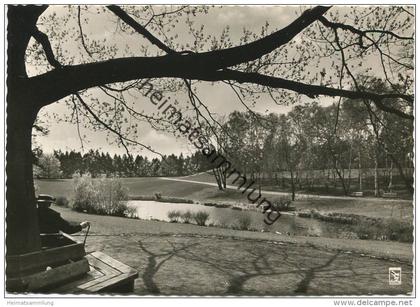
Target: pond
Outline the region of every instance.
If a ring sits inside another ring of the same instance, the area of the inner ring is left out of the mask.
[[[130,201],[128,206],[136,208],[137,216],[141,219],[149,220],[154,219],[170,222],[167,215],[169,211],[177,210],[183,213],[187,211],[194,213],[200,211],[205,211],[209,213],[209,219],[207,224],[221,225],[228,228],[238,224],[238,220],[241,215],[248,215],[251,219],[251,228],[260,231],[262,230],[284,234],[303,236],[315,236],[336,238],[341,237],[348,232],[348,225],[343,225],[335,223],[326,222],[310,218],[304,218],[289,214],[284,214],[272,225],[267,225],[263,222],[264,216],[261,212],[251,211],[240,211],[229,208],[217,208],[198,204],[176,203],[171,203],[152,201]]]

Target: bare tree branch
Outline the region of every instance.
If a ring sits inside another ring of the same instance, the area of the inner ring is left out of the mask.
[[[153,44],[164,51],[169,54],[171,53],[175,53],[175,51],[170,48],[153,35],[145,28],[138,23],[122,9],[118,6],[114,5],[108,5],[107,8],[126,23],[130,26],[136,31],[141,34],[146,38]]]
[[[152,122],[162,122],[171,123],[171,121],[165,118],[156,118],[139,112],[133,108],[128,105],[126,101],[122,98],[117,97],[114,95],[108,92],[106,87],[100,86],[99,89],[101,90],[108,96],[122,104],[128,111],[130,115],[134,117],[135,119],[140,120],[139,116],[140,117],[144,120],[145,120],[155,128],[157,128],[158,127],[154,126]],[[122,96],[122,93],[119,94]]]
[[[51,66],[55,67],[53,68],[59,68],[63,66],[56,60],[48,37],[45,33],[41,32],[36,26],[33,30],[32,35],[36,41],[40,43],[46,55],[47,60]]]
[[[382,106],[382,101],[389,98],[402,99],[412,103],[414,99],[413,96],[398,93],[380,94],[370,92],[345,90],[318,85],[314,85],[256,73],[231,70],[214,71],[209,67],[203,67],[203,71],[198,71],[194,63],[196,58],[190,58],[190,56],[175,56],[169,55],[164,57],[138,58],[122,58],[101,62],[64,67],[59,70],[55,70],[28,79],[24,84],[31,94],[31,99],[45,105],[78,91],[99,85],[144,78],[158,78],[165,77],[184,78],[207,81],[225,81],[230,80],[242,83],[250,83],[277,88],[281,88],[294,91],[312,98],[320,95],[331,96],[340,96],[352,99],[369,99]],[[408,115],[399,111],[395,112],[402,117],[412,119],[413,115]],[[55,84],[54,88],[50,88],[49,84]]]
[[[367,99],[372,100],[381,110],[393,113],[401,117],[413,120],[414,117],[399,110],[391,108],[383,104],[382,100],[389,99],[403,99],[409,102],[413,102],[413,97],[409,95],[397,94],[380,94],[363,91],[355,91],[340,89],[317,85],[311,85],[299,82],[288,80],[281,78],[273,77],[255,73],[248,73],[231,70],[226,70],[214,73],[213,72],[213,77],[207,79],[208,81],[227,80],[233,80],[242,83],[252,83],[270,87],[288,89],[312,98],[321,95],[336,97],[344,97],[352,99]]]
[[[82,152],[84,151],[84,144],[83,139],[80,132],[80,127],[79,112],[77,104],[74,98],[74,95],[72,95],[72,102],[74,106],[74,109],[76,117],[77,131],[79,139],[81,144]]]
[[[185,6],[182,6],[178,9],[172,11],[160,13],[161,14],[154,14],[154,11],[152,17],[148,20],[144,26],[145,28],[157,17],[169,15],[179,13],[177,12],[183,11],[186,7],[187,9],[188,5],[183,5]]]
[[[138,84],[139,84],[141,80],[137,80],[122,88],[115,88],[108,85],[104,85],[100,86],[110,91],[117,92],[123,92],[129,89],[134,87]]]
[[[81,22],[81,9],[79,4],[78,9],[78,16],[77,16],[81,39],[82,45],[87,54],[92,58],[93,57],[93,53],[89,50],[86,44],[84,37],[84,35]]]
[[[231,88],[234,92],[240,102],[246,109],[254,118],[256,121],[264,127],[267,127],[261,124],[261,120],[265,121],[269,121],[266,118],[259,116],[247,105],[241,96],[235,88],[234,84],[230,81],[226,82]]]
[[[128,142],[133,144],[138,145],[162,157],[164,156],[160,153],[154,150],[149,146],[138,142],[134,140],[130,139],[126,137],[121,133],[109,125],[99,118],[97,114],[92,110],[82,98],[79,93],[75,93],[74,95],[78,98],[79,101],[82,105],[95,120],[108,130],[115,134],[118,138],[119,139],[121,144],[125,149],[128,155],[129,151],[126,143],[124,142]]]
[[[374,101],[382,110],[396,114],[404,118],[414,119],[412,115],[385,106],[382,100],[390,98],[400,98],[412,103],[413,96],[396,93],[392,94],[379,94],[361,91],[354,91],[339,89],[318,85],[312,85],[276,77],[248,72],[243,72],[226,69],[228,66],[253,60],[288,42],[310,24],[321,17],[329,8],[323,7],[316,7],[306,11],[288,26],[272,34],[251,43],[236,47],[202,53],[184,54],[174,53],[164,46],[160,46],[172,53],[167,55],[155,57],[136,57],[115,59],[99,62],[64,67],[22,81],[27,89],[31,99],[42,105],[46,105],[75,92],[92,87],[107,84],[145,78],[159,78],[172,77],[192,80],[215,81],[235,81],[241,83],[252,83],[265,86],[290,90],[312,97],[321,95],[346,97],[352,99],[368,99]],[[144,28],[134,21],[130,23],[144,33]],[[119,8],[113,7],[114,10],[124,17],[128,16]],[[155,38],[147,31],[146,35],[154,42]],[[55,84],[54,88],[50,88],[49,84]]]
[[[334,29],[340,29],[349,31],[362,37],[366,37],[367,32],[368,33],[379,33],[389,35],[394,37],[395,38],[403,40],[411,40],[415,39],[413,37],[401,36],[390,31],[376,29],[372,30],[361,30],[354,27],[353,26],[342,23],[338,23],[332,22],[328,20],[323,16],[320,16],[318,20],[325,26]]]

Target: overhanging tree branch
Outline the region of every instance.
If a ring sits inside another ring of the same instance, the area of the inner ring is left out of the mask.
[[[77,17],[78,25],[80,33],[81,41],[83,47],[86,52],[91,58],[93,57],[93,53],[89,50],[85,41],[84,36],[83,30],[81,22],[81,9],[79,4],[78,9],[78,13]]]
[[[63,65],[57,61],[55,57],[48,37],[46,34],[42,32],[35,26],[33,30],[32,35],[36,41],[38,41],[41,45],[46,55],[46,57],[51,66],[55,68],[59,68]]]
[[[255,60],[281,46],[289,42],[302,31],[310,25],[327,11],[329,7],[318,6],[311,9],[307,10],[299,17],[289,25],[282,29],[253,42],[239,46],[218,50],[200,53],[171,55],[174,51],[166,46],[128,15],[120,7],[111,6],[110,9],[132,27],[162,49],[168,51],[170,58],[165,58],[183,65],[194,65],[195,69],[199,70],[208,69],[217,70]],[[139,58],[134,59],[147,59],[160,61],[161,60],[166,61],[161,57]],[[92,66],[97,63],[91,63]],[[79,66],[70,66],[74,68]],[[115,59],[117,61],[122,59]]]
[[[191,70],[202,74],[206,71],[222,69],[256,59],[287,43],[326,12],[330,7],[317,6],[304,12],[300,17],[284,28],[254,42],[240,46],[201,53],[185,54],[178,54],[171,52],[168,56],[158,57],[140,57],[124,59],[116,59],[83,65],[68,66],[64,69],[57,70],[26,80],[24,86],[39,93],[39,100],[45,105],[78,91],[95,86],[121,81],[121,82],[140,78],[143,72],[144,77],[177,77],[193,79],[189,77]],[[168,49],[146,30],[140,26],[118,7],[112,7],[111,9],[138,31],[161,48]],[[39,86],[44,86],[53,82],[57,87],[53,90],[47,88],[39,90]]]
[[[413,119],[413,116],[392,108],[387,107],[383,102],[384,99],[393,98],[400,98],[412,103],[413,96],[396,93],[392,94],[379,94],[361,91],[352,91],[317,85],[312,85],[285,79],[254,73],[229,70],[227,67],[256,59],[261,56],[268,53],[289,41],[314,21],[320,19],[329,8],[319,6],[308,10],[288,26],[272,34],[251,43],[236,47],[202,53],[184,54],[175,52],[161,42],[120,8],[111,5],[109,9],[157,46],[170,54],[156,57],[137,57],[114,59],[106,61],[64,67],[25,80],[25,86],[31,94],[31,99],[42,105],[46,105],[78,91],[96,86],[145,78],[161,78],[170,77],[194,80],[213,81],[235,81],[241,83],[252,83],[270,87],[291,90],[311,97],[315,97],[320,95],[346,97],[352,99],[368,99],[374,101],[382,110],[396,114],[404,118]],[[52,89],[49,84],[56,84]]]
[[[326,12],[328,11],[330,7],[317,6],[311,9],[306,10],[301,16],[284,28],[253,42],[240,46],[201,53],[188,54],[192,58],[197,57],[197,62],[206,63],[214,69],[222,69],[228,67],[255,60],[289,42],[297,35],[310,25]],[[148,31],[129,16],[119,7],[112,6],[110,9],[124,21],[160,48],[168,53],[175,52],[161,42]]]
[[[153,44],[167,53],[174,53],[175,51],[167,46],[157,38],[153,35],[145,28],[138,23],[122,9],[118,6],[114,5],[108,5],[107,8],[126,23],[130,26],[136,31],[142,35],[146,38]]]
[[[121,145],[125,148],[126,151],[129,155],[129,151],[126,142],[141,146],[142,147],[162,157],[162,154],[154,150],[149,146],[138,142],[134,140],[130,139],[125,136],[120,132],[106,123],[98,117],[98,116],[88,105],[82,98],[79,93],[75,93],[74,95],[76,96],[81,104],[94,119],[103,126],[103,127],[111,132],[116,135],[119,140]]]
[[[334,97],[344,97],[352,99],[365,99],[372,100],[378,107],[384,111],[396,114],[401,117],[413,120],[414,118],[411,114],[407,114],[399,110],[387,106],[382,102],[386,99],[402,99],[412,103],[413,101],[413,97],[409,95],[399,94],[394,93],[388,94],[380,94],[364,91],[354,91],[334,88],[318,85],[311,85],[281,78],[268,76],[256,73],[249,73],[231,70],[224,71],[213,73],[213,78],[208,78],[207,81],[228,80],[236,81],[240,83],[250,83],[257,84],[274,88],[278,88],[287,89],[312,98],[322,95]]]
[[[374,101],[380,107],[384,108],[382,101],[389,98],[406,100],[412,104],[414,96],[396,93],[380,94],[371,92],[346,90],[318,85],[312,85],[276,77],[256,73],[236,71],[227,69],[215,71],[204,63],[202,69],[197,69],[196,57],[190,57],[190,55],[168,55],[159,57],[143,57],[114,59],[108,61],[64,67],[59,70],[55,70],[28,79],[25,86],[31,93],[31,99],[37,100],[44,105],[51,103],[78,91],[99,85],[145,78],[161,78],[168,77],[209,81],[236,81],[240,83],[251,83],[270,87],[290,90],[313,98],[321,95],[343,97],[354,99],[368,99]],[[394,113],[404,118],[413,119],[413,116],[393,109]],[[50,84],[55,84],[54,88],[50,88]]]
[[[343,23],[338,23],[327,20],[324,16],[320,16],[322,17],[319,17],[319,21],[325,26],[334,29],[340,29],[349,31],[362,37],[366,37],[367,32],[368,33],[376,33],[388,35],[401,40],[411,40],[415,39],[413,37],[403,36],[397,34],[390,31],[384,30],[375,29],[371,30],[361,30],[354,27]]]

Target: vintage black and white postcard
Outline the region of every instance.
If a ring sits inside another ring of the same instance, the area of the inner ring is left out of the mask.
[[[137,299],[154,297],[275,298],[294,304],[317,304],[316,298],[324,297],[332,305],[389,306],[412,306],[415,296],[415,149],[415,3],[386,4],[304,4],[300,3],[240,4],[163,3],[113,4],[9,4],[4,6],[5,180],[4,302],[8,305],[30,305],[33,298],[40,305],[65,304],[54,300],[69,295],[69,304],[93,304],[87,297],[126,298],[124,304],[138,304]]]

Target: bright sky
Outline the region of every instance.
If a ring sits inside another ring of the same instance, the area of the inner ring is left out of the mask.
[[[204,33],[219,35],[226,25],[230,25],[230,35],[233,43],[237,43],[242,35],[244,28],[257,32],[268,22],[271,30],[282,28],[290,23],[299,15],[303,8],[295,6],[225,6],[225,7],[211,9],[208,15],[196,17],[196,22],[205,26]],[[66,123],[61,121],[57,122],[52,114],[70,114],[68,109],[63,102],[57,102],[41,110],[40,119],[48,123],[50,131],[48,136],[37,138],[37,143],[41,145],[44,152],[51,152],[56,149],[67,150],[81,150],[81,144],[76,125]],[[226,115],[235,110],[245,111],[245,107],[239,102],[235,94],[228,85],[221,83],[213,85],[209,83],[201,83],[198,87],[197,93],[202,101],[207,104],[211,112],[221,116]],[[157,131],[150,127],[148,123],[143,123],[139,140],[143,143],[151,146],[157,151],[164,154],[178,154],[182,152],[188,154],[193,147],[189,145],[187,139],[177,139],[171,134]],[[97,38],[114,39],[116,43],[127,44],[131,47],[135,44],[149,44],[138,35],[127,38],[113,35],[114,24],[108,21],[116,16],[99,13],[97,18],[91,13],[83,13],[89,16],[91,21],[84,28],[85,35]],[[112,153],[124,153],[125,150],[107,142],[105,134],[80,127],[82,135],[86,135],[87,142],[84,143],[84,150],[97,149]],[[253,109],[258,112],[265,113],[271,112],[282,113],[289,111],[291,106],[276,105],[272,100],[265,98],[259,99]],[[154,112],[146,97],[136,97],[134,101],[146,112]],[[44,13],[44,17],[54,13],[61,17],[69,13],[66,8],[60,7],[51,7]],[[61,40],[53,42],[53,46],[60,44],[71,51],[75,49],[75,41],[70,39],[66,41]],[[136,148],[132,154],[140,154],[151,157],[156,156],[149,151]],[[35,68],[28,64],[29,75],[35,74]],[[321,102],[327,104],[334,100],[328,98],[322,98]],[[181,105],[187,105],[185,98],[175,97],[180,100]],[[180,42],[189,41],[187,35],[179,38]],[[65,28],[71,28],[70,22]],[[101,94],[97,98],[102,99]]]

